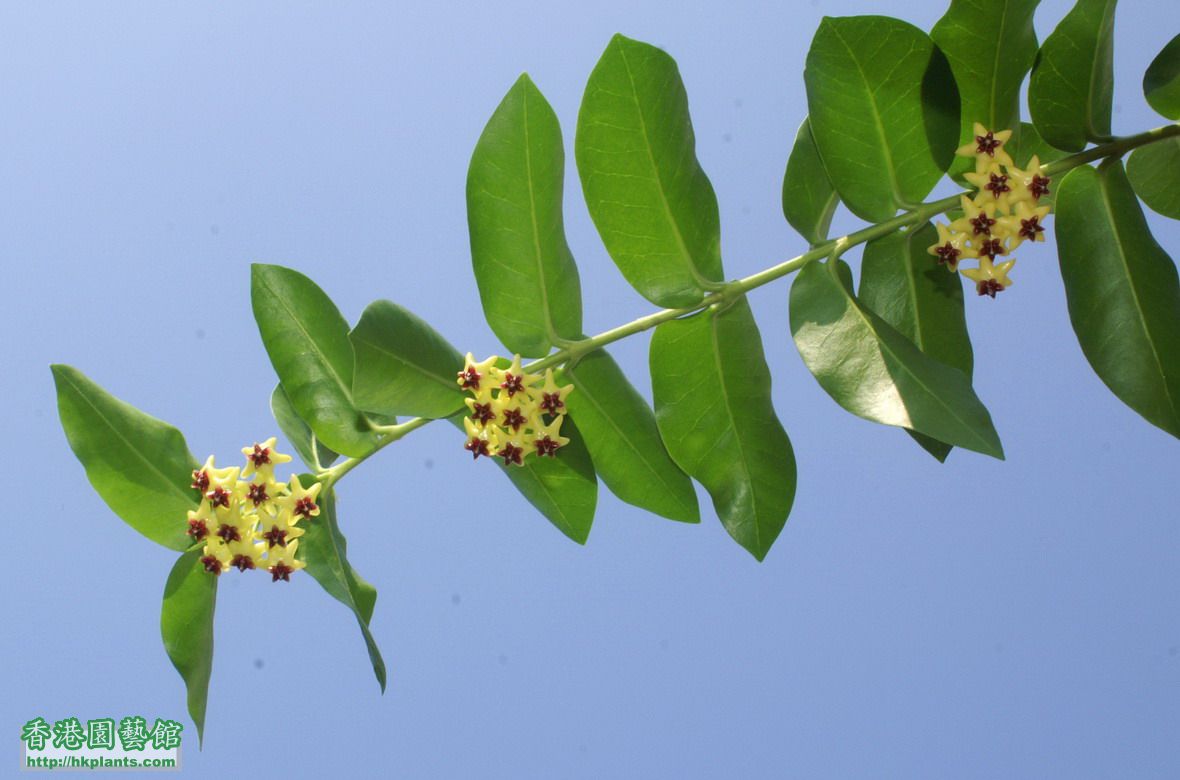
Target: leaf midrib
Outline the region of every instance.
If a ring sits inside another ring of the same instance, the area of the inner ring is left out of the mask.
[[[171,490],[181,496],[192,506],[197,506],[191,496],[165,474],[132,443],[90,399],[73,380],[66,371],[62,371],[58,373],[66,382],[77,397],[84,401],[102,421],[138,459],[146,465],[148,469],[158,475]]]

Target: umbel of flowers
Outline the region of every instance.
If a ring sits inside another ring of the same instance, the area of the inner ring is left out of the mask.
[[[558,449],[569,442],[559,434],[566,411],[565,399],[573,389],[573,385],[557,386],[551,368],[543,375],[531,374],[521,367],[521,356],[516,354],[509,368],[501,369],[496,365],[500,358],[494,355],[479,363],[468,352],[463,370],[458,373],[458,384],[473,395],[465,400],[471,414],[463,420],[467,436],[465,447],[476,460],[480,455],[501,457],[506,465],[522,466],[527,456],[555,457]]]
[[[245,467],[217,468],[212,455],[200,469],[193,471],[192,488],[202,496],[199,508],[188,512],[188,534],[196,542],[205,541],[201,562],[207,572],[217,576],[231,567],[243,571],[255,569],[270,572],[273,581],[289,581],[290,574],[305,567],[305,563],[297,558],[298,538],[305,532],[297,523],[317,516],[320,510],[315,502],[321,487],[318,482],[305,489],[295,474],[285,483],[274,480],[274,466],[293,460],[291,456],[279,453],[274,448],[276,439],[272,438],[242,449],[247,461]]]
[[[1011,135],[1011,130],[992,132],[975,122],[973,142],[959,148],[956,154],[975,157],[975,171],[964,176],[977,190],[975,197],[961,196],[963,215],[949,224],[937,224],[938,242],[927,250],[951,271],[959,271],[975,283],[978,294],[994,297],[1012,284],[1008,274],[1016,262],[1011,253],[1025,241],[1044,241],[1044,220],[1050,212],[1049,205],[1039,205],[1042,198],[1049,193],[1050,178],[1042,173],[1039,159],[1034,154],[1025,170],[1017,167],[1004,147]],[[959,268],[960,262],[966,259],[978,260],[976,268]]]

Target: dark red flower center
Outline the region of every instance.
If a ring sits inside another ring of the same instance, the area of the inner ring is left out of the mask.
[[[565,405],[561,398],[561,393],[542,393],[542,400],[539,407],[546,413],[552,415],[559,414],[561,410],[565,408]]]
[[[995,151],[1001,146],[1002,142],[995,138],[993,131],[989,131],[984,135],[975,137],[977,145],[977,153],[986,154],[990,157],[994,157]]]
[[[281,580],[289,582],[289,577],[295,570],[283,562],[280,561],[268,569],[272,575],[272,583]]]
[[[465,389],[478,390],[480,389],[481,374],[472,367],[467,367],[457,374],[460,385]]]
[[[200,559],[200,561],[206,571],[213,574],[218,575],[221,573],[222,569],[221,563],[215,556],[207,555]]]
[[[204,539],[209,533],[207,524],[204,519],[190,519],[188,522],[188,529],[185,533],[196,541]]]
[[[988,257],[994,261],[996,257],[1008,253],[1000,239],[992,238],[983,242],[979,249],[979,255]]]
[[[255,569],[256,565],[253,559],[249,555],[235,555],[231,561],[230,565],[237,568],[241,573],[249,569]]]
[[[253,452],[248,455],[248,458],[254,466],[256,468],[270,463],[270,453],[269,448],[262,447],[258,444],[253,445]]]
[[[990,235],[990,228],[996,224],[996,220],[981,212],[976,217],[968,219],[973,227],[973,235]]]
[[[481,455],[490,457],[490,454],[487,440],[479,437],[472,437],[463,447],[473,453],[473,459],[477,459]]]
[[[256,507],[269,500],[269,498],[265,484],[257,483],[251,483],[248,489],[248,497]]]
[[[480,424],[485,425],[494,419],[494,413],[490,403],[474,403],[472,406],[472,413],[471,418]]]
[[[203,494],[208,490],[210,482],[208,473],[203,469],[192,471],[192,482],[191,487],[199,492]]]
[[[520,392],[524,389],[523,378],[509,372],[505,372],[504,377],[504,381],[500,384],[501,388],[507,392],[510,398],[518,392]]]
[[[546,435],[543,438],[537,439],[534,443],[537,455],[543,457],[555,457],[557,451],[561,445]]]
[[[306,496],[296,501],[293,510],[294,514],[310,519],[312,515],[318,508],[314,502],[310,497]]]
[[[228,508],[231,495],[229,491],[222,487],[218,486],[208,493],[207,495],[213,507],[224,507]]]
[[[936,247],[935,251],[939,263],[947,265],[952,269],[956,268],[962,251],[956,248],[948,240],[944,245]]]
[[[1035,173],[1029,185],[1029,192],[1033,195],[1034,199],[1038,200],[1042,197],[1050,193],[1049,185],[1052,179]]]
[[[503,458],[505,465],[515,464],[516,465],[523,465],[523,448],[517,446],[511,442],[509,442],[497,452],[497,456]]]
[[[1009,177],[1005,174],[1001,174],[991,173],[989,181],[984,188],[991,192],[995,198],[999,198],[1003,193],[1011,191],[1007,183]]]
[[[517,431],[526,423],[526,417],[520,409],[514,409],[510,408],[504,410],[504,427]]]
[[[1035,216],[1027,220],[1022,219],[1019,235],[1030,240],[1036,240],[1038,234],[1044,232],[1044,227],[1039,224],[1039,217]]]
[[[227,543],[233,541],[240,541],[241,537],[239,531],[235,526],[228,524],[221,524],[216,534],[220,538]]]
[[[986,295],[994,299],[997,293],[1002,292],[1005,288],[1000,282],[994,279],[988,279],[977,282],[977,291],[980,296]]]
[[[272,548],[275,546],[286,547],[288,531],[284,529],[280,529],[277,525],[273,525],[271,529],[267,531],[262,535],[268,544],[268,548]]]

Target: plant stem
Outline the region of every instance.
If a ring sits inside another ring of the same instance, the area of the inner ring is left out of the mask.
[[[816,245],[802,254],[743,278],[719,285],[716,290],[706,293],[700,302],[688,307],[659,310],[593,336],[569,343],[551,354],[524,367],[533,373],[574,361],[606,345],[657,326],[662,323],[692,314],[714,305],[724,305],[754,289],[797,271],[813,261],[841,254],[856,246],[890,234],[898,229],[923,223],[958,206],[962,195],[970,194],[973,190],[964,190],[958,194],[922,204],[891,219]],[[1050,176],[1056,176],[1095,160],[1119,157],[1133,149],[1180,135],[1180,124],[1169,124],[1137,134],[1115,139],[1042,166],[1041,171]],[[380,427],[380,440],[373,452],[358,458],[349,458],[318,474],[328,488],[371,455],[410,432],[431,422],[433,418],[413,418],[403,423]]]

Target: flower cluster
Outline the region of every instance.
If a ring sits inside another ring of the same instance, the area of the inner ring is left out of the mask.
[[[505,464],[521,466],[529,455],[535,454],[539,457],[555,457],[558,449],[569,442],[559,434],[566,411],[565,399],[573,389],[572,385],[557,386],[551,368],[543,376],[526,372],[522,367],[520,355],[516,355],[508,369],[497,368],[498,356],[492,356],[479,363],[468,352],[463,370],[458,373],[458,384],[474,396],[465,400],[471,414],[463,420],[467,436],[465,447],[476,460],[480,455],[501,457]]]
[[[1013,283],[1007,275],[1016,261],[1010,254],[1025,241],[1044,241],[1044,220],[1051,210],[1048,205],[1037,205],[1049,192],[1050,178],[1042,173],[1039,159],[1034,154],[1025,170],[1018,169],[1004,147],[1011,135],[1011,130],[992,132],[975,122],[974,141],[958,149],[957,154],[976,158],[975,172],[965,174],[965,178],[978,189],[974,198],[961,196],[963,215],[949,224],[937,224],[938,242],[927,250],[951,271],[959,270],[975,283],[978,294],[993,297]],[[978,267],[958,269],[962,259],[978,259]],[[1009,258],[997,263],[999,257]]]
[[[297,476],[292,475],[287,483],[274,481],[274,466],[293,460],[291,456],[279,453],[274,448],[276,439],[272,438],[241,450],[246,457],[246,467],[216,468],[213,455],[209,457],[203,467],[192,472],[192,486],[201,496],[200,508],[188,512],[188,535],[196,542],[205,541],[201,563],[208,572],[217,575],[232,567],[239,570],[264,569],[270,573],[273,581],[289,581],[290,574],[305,567],[305,562],[297,559],[298,539],[305,531],[297,525],[300,520],[316,517],[320,510],[315,502],[321,487],[317,482],[306,490]]]

